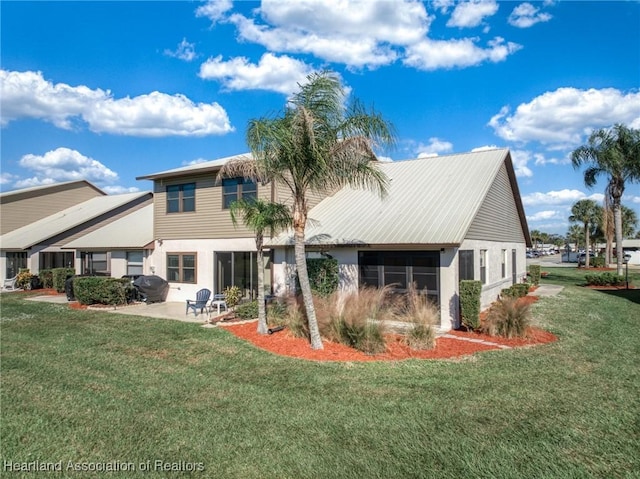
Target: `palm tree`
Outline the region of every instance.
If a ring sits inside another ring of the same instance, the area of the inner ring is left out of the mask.
[[[592,200],[588,199],[583,199],[574,204],[571,209],[572,214],[569,218],[569,221],[583,224],[584,229],[585,249],[585,267],[589,269],[589,249],[590,245],[589,243],[591,226],[597,222],[597,209],[598,205]]]
[[[258,291],[258,324],[257,333],[262,334],[267,334],[268,330],[267,326],[266,311],[264,296],[264,267],[263,250],[264,234],[268,229],[272,236],[279,230],[285,229],[291,225],[292,220],[289,208],[285,204],[267,202],[257,198],[249,200],[242,199],[232,202],[230,206],[230,213],[233,224],[237,225],[237,217],[241,216],[245,225],[254,231],[255,235],[256,247]]]
[[[624,192],[626,183],[640,181],[640,130],[627,127],[621,124],[616,124],[610,129],[601,129],[593,132],[588,139],[588,144],[578,147],[572,154],[572,162],[575,169],[585,164],[587,168],[584,172],[584,181],[589,188],[595,185],[599,176],[604,175],[608,176],[608,183],[606,189],[606,195],[610,195],[614,214],[617,263],[617,273],[622,275],[623,256],[622,241],[623,237],[622,224],[621,199]]]
[[[638,218],[636,213],[634,210],[623,205],[621,205],[622,227],[623,234],[623,238],[631,238],[634,236],[638,223]]]
[[[255,159],[230,161],[221,169],[220,176],[243,176],[262,181],[272,181],[287,186],[292,195],[291,211],[293,219],[295,260],[309,328],[312,349],[323,349],[316,317],[307,270],[305,248],[305,233],[309,208],[307,197],[309,193],[328,194],[346,185],[374,190],[382,196],[386,193],[388,178],[379,168],[374,150],[376,146],[389,146],[395,144],[395,136],[392,125],[373,110],[367,110],[358,100],[345,105],[345,91],[335,73],[323,72],[311,74],[307,78],[308,82],[300,86],[300,90],[290,99],[281,116],[255,119],[248,123],[247,142]]]
[[[580,226],[575,224],[570,226],[566,235],[568,243],[573,241],[576,246],[576,250],[580,249],[579,248],[579,244],[584,240],[584,233]]]
[[[530,232],[530,236],[532,240],[534,243],[534,250],[538,251],[538,241],[540,240],[541,236],[541,232],[538,230],[531,230]]]

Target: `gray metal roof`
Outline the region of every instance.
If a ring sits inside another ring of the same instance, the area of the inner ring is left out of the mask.
[[[46,240],[107,213],[112,210],[133,201],[146,195],[150,195],[150,191],[124,194],[103,196],[93,198],[27,225],[0,236],[0,249],[19,249],[23,250]]]
[[[103,191],[92,183],[86,180],[73,180],[70,181],[38,186],[25,188],[4,192],[0,192],[0,200],[14,197],[15,196],[19,196],[28,195],[34,193],[40,193],[45,194],[49,190],[55,190],[76,184],[85,184],[103,195],[108,195]]]
[[[87,250],[98,249],[141,249],[153,241],[153,203],[146,206],[112,222],[100,228],[74,240],[64,245],[62,249],[83,249]]]
[[[390,179],[388,194],[383,200],[372,192],[346,187],[322,201],[309,212],[310,223],[306,229],[307,245],[400,245],[423,244],[452,245],[461,243],[497,174],[501,165],[506,162],[508,169],[513,176],[513,169],[508,148],[385,163],[381,163],[380,167]],[[268,243],[273,246],[294,244],[292,232],[284,232]],[[515,190],[516,201],[520,202],[519,193]]]
[[[249,159],[253,158],[250,152],[249,153],[241,154],[209,161],[198,163],[191,165],[163,171],[142,176],[136,177],[136,180],[140,180],[147,179],[154,180],[163,178],[180,176],[211,171],[215,171],[231,160],[245,159]]]

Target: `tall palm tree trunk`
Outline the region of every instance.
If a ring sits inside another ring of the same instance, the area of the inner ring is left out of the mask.
[[[590,242],[589,227],[589,223],[585,223],[585,256],[585,267],[587,270],[590,266]]]
[[[616,247],[617,269],[617,274],[622,276],[623,272],[623,249],[622,244],[623,240],[622,227],[622,211],[620,201],[620,197],[614,197],[614,202],[613,206],[614,214],[615,229]]]
[[[258,292],[257,296],[258,306],[258,324],[257,333],[265,335],[268,331],[266,312],[266,308],[264,296],[264,263],[262,245],[263,242],[261,237],[256,239],[257,253],[257,270]]]
[[[306,262],[305,247],[305,236],[304,227],[297,225],[294,228],[295,257],[297,271],[301,290],[306,311],[309,329],[311,346],[312,349],[323,349],[323,346],[320,334],[316,316]]]

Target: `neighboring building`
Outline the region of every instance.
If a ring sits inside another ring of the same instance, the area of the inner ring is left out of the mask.
[[[27,268],[36,275],[40,270],[61,267],[72,267],[79,273],[112,275],[111,266],[110,248],[98,250],[92,248],[87,250],[68,248],[67,244],[108,225],[152,204],[153,198],[151,191],[118,195],[106,195],[100,194],[19,227],[0,236],[0,271],[4,279],[12,277],[22,268]],[[112,236],[106,240],[118,245],[119,238],[127,235],[127,231],[111,232]],[[141,221],[136,227],[142,229],[147,228],[147,236],[151,236],[151,219],[145,223]],[[21,208],[26,211],[37,209],[39,202],[26,207],[15,204],[16,209]],[[137,243],[136,251],[142,250],[144,245]],[[40,201],[45,204],[49,198],[44,197]],[[47,209],[46,203],[42,208]]]
[[[640,239],[623,239],[622,245],[624,253],[630,256],[628,263],[631,265],[640,265]]]
[[[96,197],[104,196],[107,194],[87,181],[81,180],[29,188],[2,193],[0,193],[0,236],[75,205]]]
[[[107,275],[118,278],[126,275],[133,276],[155,273],[155,268],[148,260],[149,256],[153,250],[153,204],[150,200],[142,207],[80,237],[63,245],[62,250],[76,250],[76,263],[80,262],[81,268],[79,272],[87,274],[98,274]]]
[[[440,305],[442,315],[441,328],[448,329],[458,324],[458,284],[461,279],[475,279],[483,281],[482,304],[487,306],[496,299],[501,289],[526,279],[525,251],[531,242],[510,154],[504,149],[380,164],[390,179],[389,193],[383,200],[368,191],[345,188],[328,197],[309,197],[311,222],[306,230],[309,255],[330,254],[340,262],[340,285],[343,290],[355,290],[358,286],[395,284],[400,290],[413,281]],[[157,274],[170,282],[172,288],[167,299],[171,301],[191,298],[202,286],[221,293],[228,285],[237,284],[247,296],[254,296],[256,289],[255,242],[253,232],[241,225],[233,227],[227,206],[235,199],[256,197],[287,203],[291,200],[288,188],[272,184],[257,184],[241,178],[216,181],[217,173],[226,162],[238,157],[231,157],[138,177],[154,181],[154,228],[155,248],[149,259]],[[281,295],[292,288],[294,269],[292,235],[287,233],[264,242],[271,244],[265,262],[267,288]]]

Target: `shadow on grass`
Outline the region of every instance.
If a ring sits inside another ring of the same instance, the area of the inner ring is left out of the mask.
[[[605,294],[625,299],[637,304],[640,304],[640,289],[632,289],[628,290],[596,290]]]

